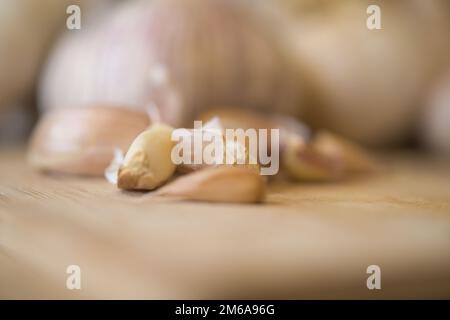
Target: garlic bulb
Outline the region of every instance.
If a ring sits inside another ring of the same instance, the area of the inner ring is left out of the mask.
[[[298,113],[299,86],[277,38],[268,30],[272,26],[267,18],[263,24],[257,8],[243,5],[242,1],[202,0],[157,0],[128,2],[121,5],[95,27],[87,28],[78,34],[69,34],[63,39],[52,56],[44,73],[40,90],[40,101],[43,109],[61,108],[98,101],[130,105],[141,109],[151,101],[160,107],[163,120],[175,126],[180,125],[197,111],[212,105],[236,105],[267,109],[279,108],[289,113]]]
[[[55,1],[49,0],[40,1],[39,3],[33,0],[26,0],[18,1],[8,0],[0,2],[0,104],[1,107],[11,104],[21,95],[25,94],[31,89],[33,81],[49,39],[55,29],[56,24],[63,18],[63,15],[59,16],[56,7],[60,6]],[[36,10],[41,7],[43,10]]]
[[[327,4],[326,10],[316,11],[314,15],[300,15],[303,19],[298,19],[291,35],[293,52],[297,60],[299,71],[307,75],[312,99],[305,111],[305,120],[315,127],[325,128],[357,141],[370,145],[383,146],[400,142],[411,133],[417,118],[418,101],[435,73],[442,65],[444,56],[449,53],[449,43],[450,35],[443,1],[398,1],[381,3],[381,30],[369,30],[366,25],[368,1],[342,1]]]
[[[0,110],[9,106],[13,107],[14,103],[30,94],[33,88],[34,82],[43,59],[52,39],[65,25],[64,21],[68,16],[66,12],[66,6],[73,4],[80,5],[84,16],[108,0],[101,0],[89,3],[85,0],[22,0],[18,1],[10,0],[1,0],[0,6]]]

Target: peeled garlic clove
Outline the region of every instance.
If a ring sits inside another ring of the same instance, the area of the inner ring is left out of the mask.
[[[282,167],[288,176],[293,179],[301,181],[331,181],[339,179],[343,175],[344,169],[343,164],[341,159],[337,157],[333,157],[322,153],[310,144],[306,144],[299,136],[290,136],[286,142],[286,146],[281,157],[282,161]]]
[[[88,107],[72,108],[51,111],[43,115],[33,133],[30,141],[28,153],[28,161],[32,167],[40,170],[73,174],[101,176],[113,157],[114,148],[119,148],[126,151],[136,135],[150,125],[147,113],[108,105],[93,105]]]
[[[169,179],[177,168],[171,158],[171,154],[174,143],[171,138],[173,128],[167,125],[157,123],[138,135],[131,145],[127,152],[122,165],[119,170],[117,183],[119,188],[130,190],[151,190],[156,188]]]
[[[319,131],[315,136],[313,140],[314,147],[321,153],[332,158],[341,158],[346,172],[350,172],[360,173],[374,171],[378,167],[374,160],[370,157],[364,149],[353,143],[329,132],[323,131]]]
[[[247,168],[226,166],[221,166],[203,169],[180,177],[158,190],[158,195],[173,197],[188,200],[212,202],[233,203],[257,203],[263,201],[265,195],[266,187],[265,179],[256,172]]]

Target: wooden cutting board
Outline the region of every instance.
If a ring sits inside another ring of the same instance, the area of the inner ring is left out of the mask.
[[[450,163],[411,154],[386,155],[386,171],[377,175],[339,183],[323,184],[300,184],[276,183],[271,185],[267,203],[260,205],[224,205],[173,201],[159,198],[151,194],[121,192],[103,180],[38,174],[26,166],[23,151],[2,149],[0,153],[0,298],[450,298]],[[81,269],[81,290],[67,290],[66,285],[66,267],[77,264]],[[378,265],[381,269],[381,290],[367,290],[368,265]]]

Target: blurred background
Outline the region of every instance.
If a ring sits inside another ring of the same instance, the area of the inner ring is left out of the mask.
[[[253,297],[360,298],[450,297],[450,273],[449,166],[450,144],[450,1],[444,0],[7,0],[0,1],[0,297],[77,298],[170,298]],[[24,146],[28,146],[29,165],[59,172],[102,176],[116,145],[125,150],[134,138],[150,124],[146,111],[149,105],[157,106],[162,120],[174,126],[190,126],[198,114],[211,108],[246,108],[292,116],[315,128],[328,130],[379,152],[390,163],[370,179],[351,179],[332,184],[274,184],[264,205],[245,206],[167,201],[151,194],[122,192],[102,179],[40,175],[24,164]],[[66,291],[66,266],[76,263],[83,267],[83,292]],[[373,264],[383,267],[383,292],[375,294],[366,288],[366,267]],[[66,11],[70,5],[80,6],[80,29],[69,29],[77,20],[76,11]],[[404,156],[382,154],[396,148],[414,148]],[[380,29],[368,28],[378,12],[372,8],[379,8]],[[444,161],[426,156],[431,154],[444,157]]]
[[[314,128],[326,128],[368,146],[383,147],[414,145],[441,155],[450,154],[450,3],[445,0],[352,1],[312,0],[243,1],[223,0],[140,0],[0,0],[0,144],[24,143],[40,116],[52,110],[82,108],[98,104],[144,110],[146,105],[155,101],[166,121],[176,125],[186,124],[197,112],[211,107],[226,106],[253,108],[296,116]],[[71,3],[81,7],[81,29],[69,30],[66,23],[71,14],[65,10]],[[366,21],[373,14],[366,9],[373,3],[381,9],[381,29],[369,30]]]

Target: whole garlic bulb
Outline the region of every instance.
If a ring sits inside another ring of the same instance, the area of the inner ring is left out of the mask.
[[[368,145],[383,146],[400,142],[411,134],[417,118],[418,102],[432,78],[441,66],[445,55],[448,51],[449,28],[445,26],[446,17],[443,1],[410,1],[380,2],[382,30],[369,30],[366,25],[368,1],[330,1],[335,4],[320,13],[316,10],[312,16],[304,15],[293,30],[291,43],[298,62],[298,69],[308,76],[313,101],[305,111],[305,119],[314,126],[328,129],[352,139]]]
[[[53,54],[45,71],[40,89],[40,101],[43,109],[49,109],[82,105],[95,102],[133,105],[137,108],[144,108],[147,103],[155,101],[155,89],[154,70],[164,66],[166,74],[159,85],[176,101],[167,108],[168,101],[160,102],[162,118],[173,125],[178,125],[200,109],[215,105],[235,105],[266,109],[279,108],[289,113],[297,113],[299,87],[276,39],[260,19],[262,17],[238,1],[208,0],[156,0],[128,2],[120,6],[98,25],[79,34],[69,35],[63,39]]]
[[[420,137],[421,141],[427,148],[436,153],[442,155],[450,156],[450,68],[445,76],[435,85],[430,94],[425,101],[424,109],[420,121]]]

